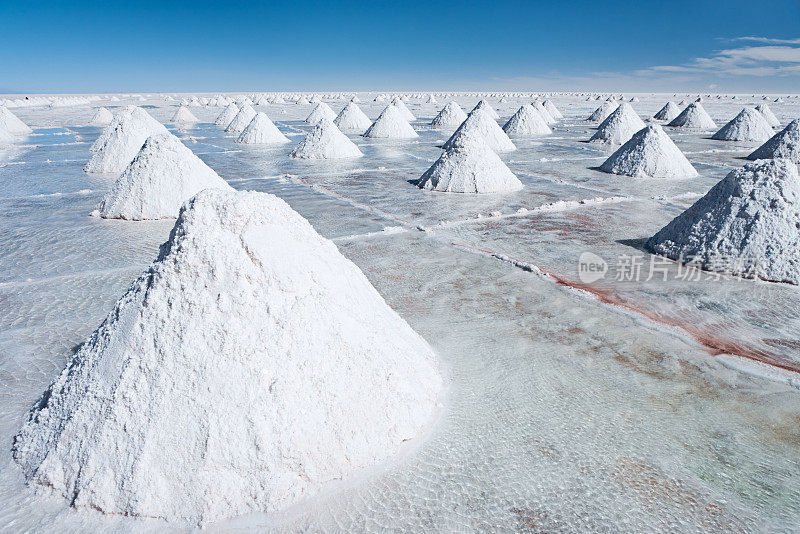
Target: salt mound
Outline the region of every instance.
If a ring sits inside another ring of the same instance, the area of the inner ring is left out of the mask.
[[[239,112],[239,109],[235,103],[231,102],[220,114],[215,120],[214,124],[218,126],[227,127],[233,120]]]
[[[557,121],[547,110],[541,101],[537,100],[532,103],[532,105],[542,117],[546,122],[549,125],[555,124]]]
[[[483,110],[479,109],[470,113],[467,118],[459,127],[442,147],[446,151],[460,142],[464,142],[465,137],[480,136],[494,152],[504,152],[516,150],[516,147],[505,132],[504,132],[491,116]]]
[[[166,133],[148,138],[135,158],[118,178],[109,192],[99,206],[99,216],[109,219],[145,220],[177,217],[182,204],[201,190],[208,188],[232,188],[176,137],[170,133]]]
[[[432,93],[428,96],[427,103],[430,104],[437,104],[438,102]]]
[[[668,101],[653,117],[654,119],[664,121],[670,121],[677,117],[680,113],[680,109],[673,101]]]
[[[438,128],[458,126],[467,118],[466,114],[456,101],[449,101],[442,109],[431,122],[431,126]]]
[[[638,115],[628,103],[624,102],[619,104],[616,110],[610,115],[598,126],[598,130],[589,140],[590,143],[618,144],[623,144],[629,140],[634,134],[645,127],[645,123]]]
[[[404,117],[402,111],[396,106],[390,103],[383,111],[375,121],[366,131],[362,136],[372,138],[390,138],[395,139],[414,138],[418,137],[418,135]]]
[[[594,111],[586,120],[592,122],[600,122],[606,119],[618,106],[617,102],[609,101],[604,101],[602,105],[596,109]]]
[[[203,525],[220,519],[253,512],[275,513],[324,488],[331,481],[345,479],[396,456],[405,441],[418,438],[432,420],[443,384],[432,349],[385,302],[360,270],[283,201],[269,193],[205,190],[184,204],[169,239],[150,268],[134,283],[37,404],[13,444],[13,455],[28,482],[52,489],[75,505],[108,513],[189,521]]]
[[[113,115],[108,109],[104,107],[99,107],[92,118],[89,123],[89,125],[98,126],[105,126],[109,124],[113,119]]]
[[[179,106],[179,107],[173,116],[171,120],[172,124],[183,123],[194,123],[199,122],[197,118],[187,107],[183,106]]]
[[[469,136],[452,146],[423,174],[418,183],[418,187],[437,191],[459,193],[498,193],[514,191],[522,189],[523,185],[499,157],[480,136]]]
[[[301,143],[290,153],[290,157],[302,159],[331,159],[360,157],[364,155],[357,146],[345,135],[339,130],[333,122],[326,118],[321,118]]]
[[[15,140],[13,135],[4,128],[5,127],[0,126],[0,147],[7,146],[13,144]]]
[[[492,107],[485,99],[481,99],[475,106],[472,111],[481,110],[488,112],[491,117],[496,120],[500,118],[496,111]]]
[[[776,134],[746,158],[751,160],[763,159],[786,158],[800,165],[800,119],[795,119],[790,123],[780,132]]]
[[[647,241],[646,247],[652,251],[675,260],[700,264],[704,269],[751,277],[753,273],[763,279],[778,282],[800,283],[800,178],[795,164],[785,159],[755,161],[731,172],[704,196]]]
[[[671,127],[679,127],[697,129],[716,129],[717,126],[699,102],[693,102],[688,106],[674,119],[667,125]]]
[[[224,131],[230,133],[242,133],[256,115],[256,112],[250,104],[244,103],[237,114],[225,129]]]
[[[288,138],[279,130],[264,112],[258,112],[241,134],[235,141],[236,143],[247,144],[282,144],[290,142]]]
[[[359,107],[354,101],[350,101],[335,118],[334,122],[340,130],[344,131],[363,132],[370,127],[371,121],[368,117]]]
[[[9,133],[13,135],[26,135],[32,133],[32,129],[28,126],[4,106],[0,106],[0,128],[2,128]]]
[[[774,114],[766,103],[758,104],[755,109],[761,113],[764,117],[768,124],[772,127],[776,127],[780,125],[780,122]]]
[[[403,100],[398,97],[396,97],[391,101],[391,105],[393,105],[399,109],[404,119],[409,122],[416,120],[415,116],[412,114],[403,101]]]
[[[613,174],[642,178],[683,178],[697,176],[697,172],[685,156],[658,124],[652,124],[635,133],[632,138],[611,155],[600,167],[602,171]]]
[[[147,138],[151,136],[168,133],[165,127],[153,118],[144,110],[135,106],[128,106],[117,113],[112,121],[104,130],[89,150],[95,152],[83,170],[88,173],[120,173],[129,165],[141,148]]]
[[[762,114],[753,108],[744,108],[737,116],[726,124],[710,138],[717,140],[763,142],[769,139],[773,136],[774,132]]]
[[[311,124],[315,124],[321,120],[321,119],[325,118],[331,121],[335,120],[337,116],[335,112],[324,102],[319,102],[305,120],[306,123]]]
[[[553,119],[558,120],[564,118],[563,115],[550,100],[547,100],[542,103],[544,107]]]
[[[503,127],[504,132],[509,135],[524,136],[549,135],[552,131],[538,111],[530,104],[524,104],[506,123]]]

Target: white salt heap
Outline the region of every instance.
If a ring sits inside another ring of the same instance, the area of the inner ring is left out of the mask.
[[[231,102],[220,114],[215,120],[214,124],[226,128],[236,116],[239,112],[239,109],[235,103]]]
[[[104,107],[99,107],[95,113],[89,123],[89,125],[98,126],[105,126],[109,124],[113,119],[113,115],[108,109]]]
[[[475,106],[472,111],[481,110],[488,112],[489,116],[496,120],[500,118],[498,114],[486,100],[482,99]]]
[[[530,104],[524,104],[506,123],[503,127],[503,131],[510,136],[526,136],[549,135],[552,131],[540,113]]]
[[[744,108],[739,114],[711,136],[712,139],[719,140],[753,142],[764,142],[773,136],[774,132],[762,114],[753,108]]]
[[[175,113],[172,117],[171,122],[174,124],[179,124],[194,123],[199,122],[197,118],[187,107],[183,106],[179,106]]]
[[[585,120],[592,122],[600,122],[606,119],[618,106],[617,102],[608,101],[604,101],[602,105],[593,111],[593,113]]]
[[[238,113],[223,131],[230,133],[235,133],[240,134],[250,123],[256,115],[256,112],[250,104],[246,103],[240,108]]]
[[[680,113],[680,109],[673,101],[668,101],[653,117],[654,119],[662,121],[670,121],[677,117]]]
[[[467,117],[466,113],[465,113],[456,101],[449,101],[434,118],[431,122],[431,126],[438,128],[452,127],[459,126]]]
[[[27,135],[32,133],[32,129],[4,106],[0,106],[0,128],[13,135]]]
[[[431,423],[443,385],[432,349],[384,301],[360,270],[282,200],[268,193],[204,190],[184,205],[169,239],[150,268],[131,287],[34,408],[29,419],[14,440],[13,455],[28,481],[64,496],[74,506],[112,514],[153,517],[204,525],[224,518],[254,512],[276,513],[324,488],[330,482],[343,480],[397,456],[405,441],[417,439]]]
[[[350,101],[335,118],[334,122],[341,131],[346,131],[362,133],[366,131],[370,126],[372,121],[368,117],[359,107],[354,101]]]
[[[176,218],[182,204],[201,190],[208,188],[231,189],[229,185],[178,139],[171,132],[148,138],[135,158],[115,182],[111,190],[102,201],[96,214],[104,218],[135,220],[170,218]]]
[[[402,111],[396,106],[390,103],[383,111],[371,126],[365,132],[362,136],[372,138],[384,138],[399,139],[414,138],[419,137],[417,133],[404,117]]]
[[[544,107],[553,119],[555,120],[564,119],[563,115],[556,107],[551,100],[547,100],[542,103]]]
[[[550,125],[555,124],[557,121],[547,110],[545,106],[543,105],[541,101],[537,100],[532,103],[532,105],[539,113],[549,126]]]
[[[766,280],[796,284],[800,283],[800,179],[796,164],[784,159],[755,161],[731,172],[703,197],[647,241],[646,246],[649,250],[676,260],[699,264],[705,269],[750,277],[754,275]]]
[[[360,157],[364,155],[360,150],[347,136],[342,133],[332,121],[326,118],[321,118],[300,144],[290,153],[290,157],[302,159],[333,159]]]
[[[746,158],[752,160],[761,159],[786,158],[800,165],[800,119],[796,119],[791,122],[780,132],[776,134]]]
[[[321,120],[321,119],[325,118],[331,121],[335,120],[337,116],[335,112],[324,102],[319,102],[305,120],[306,123],[311,124],[315,124]]]
[[[491,116],[484,110],[479,109],[470,113],[467,118],[442,147],[445,151],[461,142],[465,136],[480,135],[490,148],[496,152],[504,152],[516,150],[516,147],[508,136]]]
[[[685,156],[658,124],[652,124],[635,133],[632,138],[611,155],[600,167],[602,171],[613,174],[642,178],[684,178],[697,176],[697,172]]]
[[[693,102],[688,106],[674,119],[667,125],[671,127],[680,127],[692,129],[701,129],[705,130],[714,129],[718,127],[699,102]]]
[[[634,134],[645,127],[645,123],[628,103],[623,102],[598,126],[598,131],[589,139],[589,143],[615,144],[623,144],[629,140]]]
[[[411,112],[400,97],[395,97],[391,102],[391,104],[398,108],[401,112],[404,119],[409,122],[416,120],[415,116]]]
[[[756,106],[755,109],[761,113],[764,117],[768,124],[772,127],[776,127],[780,125],[780,122],[765,102]]]
[[[15,140],[14,136],[4,128],[5,127],[0,126],[0,147],[4,147],[13,144]]]
[[[258,112],[240,135],[235,141],[236,143],[247,144],[258,144],[265,145],[290,143],[289,139],[285,136],[269,118],[264,112]]]
[[[94,154],[84,167],[84,171],[88,173],[120,173],[129,165],[141,148],[147,138],[151,136],[168,133],[165,127],[141,108],[134,106],[127,106],[119,111],[111,122],[102,132],[90,149]]]

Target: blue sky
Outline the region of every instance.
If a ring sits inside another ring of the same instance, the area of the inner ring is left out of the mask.
[[[0,92],[360,90],[451,90],[455,89],[652,91],[699,90],[779,92],[800,91],[800,0],[749,0],[649,2],[598,1],[550,2],[440,2],[434,1],[342,2],[307,0],[289,3],[229,2],[24,2],[0,0]]]

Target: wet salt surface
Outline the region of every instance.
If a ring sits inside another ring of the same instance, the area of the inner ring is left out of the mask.
[[[433,346],[448,369],[451,385],[446,410],[432,435],[414,455],[366,480],[310,501],[280,517],[247,516],[211,526],[212,531],[279,530],[473,530],[555,532],[736,531],[752,532],[797,531],[800,519],[800,391],[788,384],[739,371],[718,354],[720,346],[791,367],[800,365],[797,287],[722,279],[693,282],[674,280],[675,264],[669,265],[669,281],[614,281],[616,259],[625,254],[651,258],[636,246],[714,185],[754,147],[705,139],[710,134],[667,131],[702,175],[697,179],[659,182],[618,177],[591,170],[610,152],[581,142],[594,130],[581,120],[599,103],[564,97],[554,101],[567,117],[549,138],[516,141],[520,150],[501,156],[526,186],[516,194],[482,197],[423,192],[411,185],[437,157],[448,134],[424,126],[442,105],[410,104],[421,138],[408,142],[377,141],[351,136],[366,157],[343,162],[298,162],[285,157],[293,144],[275,149],[242,147],[215,127],[204,123],[175,134],[236,188],[266,191],[283,197],[360,267],[388,302]],[[162,531],[189,527],[69,509],[61,498],[41,496],[25,486],[9,445],[31,406],[129,285],[155,256],[173,221],[140,222],[108,221],[87,217],[115,177],[86,175],[81,170],[99,128],[82,127],[94,110],[85,107],[13,110],[36,129],[23,148],[0,154],[0,399],[0,516],[0,531]],[[262,106],[295,145],[309,127],[301,122],[314,106]],[[609,275],[586,291],[577,291],[577,258],[590,250],[610,263]],[[747,101],[703,102],[719,126],[734,116]],[[643,117],[656,112],[669,97],[642,97],[634,107]],[[800,115],[800,104],[769,104],[783,122]],[[165,123],[174,112],[173,107],[156,100],[148,112]],[[514,99],[496,107],[504,120],[523,102]],[[210,122],[222,110],[191,108],[201,121]],[[364,103],[361,108],[374,119],[384,105]],[[462,107],[471,108],[478,99],[459,98]],[[404,233],[380,231],[399,226]]]

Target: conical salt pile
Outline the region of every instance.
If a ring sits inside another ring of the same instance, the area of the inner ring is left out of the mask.
[[[550,125],[555,124],[557,121],[547,110],[545,106],[543,105],[541,101],[537,100],[532,103],[532,105],[539,113],[549,126]]]
[[[481,110],[488,112],[489,116],[496,120],[500,118],[496,111],[492,107],[485,99],[481,99],[477,104],[472,111]]]
[[[654,119],[662,121],[670,121],[677,117],[680,113],[680,109],[673,101],[668,101],[653,117]]]
[[[524,186],[499,157],[479,135],[471,135],[463,138],[451,147],[423,174],[418,183],[418,187],[437,191],[459,193],[498,193],[516,191]]]
[[[645,127],[645,124],[628,103],[624,102],[619,104],[616,110],[610,115],[598,126],[598,130],[589,140],[590,143],[616,144],[623,144],[629,140],[634,134]]]
[[[239,109],[235,103],[231,101],[215,120],[214,124],[218,126],[225,128],[230,124],[239,112]]]
[[[9,133],[13,135],[26,135],[32,133],[32,129],[4,106],[0,106],[0,128],[2,128]]]
[[[596,109],[594,111],[586,120],[592,122],[600,122],[606,119],[618,106],[617,102],[609,101],[604,101],[602,105]]]
[[[405,120],[409,122],[413,122],[416,118],[410,111],[403,101],[403,100],[396,96],[390,103],[395,106],[400,110],[402,115]]]
[[[260,144],[265,145],[290,143],[289,139],[279,130],[264,112],[258,112],[235,142],[243,144]]]
[[[306,123],[311,124],[315,124],[321,120],[321,119],[325,118],[331,121],[335,120],[337,116],[335,112],[324,102],[319,102],[305,120]]]
[[[693,102],[688,106],[674,119],[667,125],[671,127],[680,127],[694,129],[704,129],[702,130],[716,129],[717,126],[699,102]]]
[[[199,122],[197,118],[188,108],[184,106],[180,106],[172,117],[171,121],[173,124],[188,123],[194,123]]]
[[[445,151],[461,142],[465,136],[480,135],[490,148],[496,152],[504,152],[516,150],[516,147],[508,136],[491,116],[484,110],[479,109],[470,113],[467,118],[459,127],[442,147]]]
[[[256,115],[256,112],[250,104],[245,103],[234,118],[225,129],[224,131],[230,133],[236,133],[240,134],[250,123]]]
[[[94,154],[84,167],[84,171],[88,173],[120,173],[124,171],[139,151],[147,138],[151,136],[168,133],[165,127],[141,108],[134,106],[128,106],[117,113],[111,123],[106,127],[90,149]]]
[[[755,142],[763,142],[769,139],[773,136],[774,132],[762,114],[753,108],[744,108],[736,117],[727,123],[711,137],[716,140]]]
[[[370,127],[371,121],[368,117],[359,107],[354,101],[350,101],[335,118],[334,122],[341,131],[346,131],[362,133]]]
[[[333,122],[326,118],[321,118],[312,130],[298,146],[290,153],[290,157],[302,159],[329,159],[350,158],[363,156],[362,152],[349,138],[340,131]]]
[[[453,127],[459,126],[467,117],[466,113],[462,109],[456,101],[449,101],[442,109],[431,122],[431,126],[436,128]]]
[[[108,109],[104,107],[97,108],[97,110],[91,120],[90,119],[89,125],[96,126],[105,126],[109,124],[113,119],[113,115]]]
[[[556,120],[563,119],[563,115],[550,100],[547,100],[542,103],[544,107],[548,112],[552,118]]]
[[[177,217],[182,204],[201,190],[208,188],[232,189],[231,187],[176,137],[170,133],[152,136],[148,138],[135,158],[117,179],[112,188],[101,203],[97,213],[102,218],[136,220],[171,218]]]
[[[780,132],[776,134],[746,158],[751,160],[763,159],[786,158],[800,165],[800,119],[795,119],[790,123]]]
[[[776,127],[780,125],[780,122],[774,114],[766,103],[758,104],[755,109],[761,113],[764,117],[768,124],[772,127]]]
[[[796,284],[800,283],[800,179],[796,164],[784,159],[758,160],[730,173],[692,206],[647,241],[646,246],[649,250],[675,260],[700,264],[704,269],[751,277],[755,275],[766,280]]]
[[[503,127],[503,131],[510,136],[527,136],[550,135],[552,131],[540,113],[530,104],[524,104],[506,123]]]
[[[427,103],[430,104],[436,104],[438,103],[436,99],[433,94],[431,94],[428,96]]]
[[[414,138],[419,137],[417,133],[404,117],[402,111],[396,106],[390,103],[383,111],[375,121],[366,131],[362,136],[372,138],[388,138],[395,139]]]
[[[602,171],[613,174],[642,178],[684,178],[697,176],[697,172],[685,156],[658,124],[652,124],[635,133],[632,138],[611,155],[600,167]]]
[[[282,200],[270,194],[208,189],[185,203],[169,239],[150,268],[134,283],[37,404],[13,443],[13,456],[27,480],[64,496],[74,506],[113,514],[149,517],[206,525],[220,519],[253,512],[276,513],[327,487],[328,483],[349,478],[395,457],[407,440],[418,439],[434,419],[443,384],[433,350],[389,307],[359,269]]]

